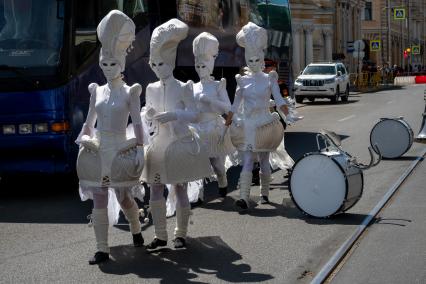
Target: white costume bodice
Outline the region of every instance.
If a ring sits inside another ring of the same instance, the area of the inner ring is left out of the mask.
[[[252,113],[269,109],[270,99],[272,94],[276,104],[279,107],[286,104],[280,93],[277,81],[277,72],[272,71],[268,74],[263,72],[237,77],[237,88],[233,105],[232,111],[237,114],[241,104],[242,104],[242,114],[251,116],[249,115]]]
[[[230,112],[231,105],[226,89],[226,82],[223,78],[221,81],[205,80],[194,84],[193,88],[194,96],[197,104],[197,108],[200,112],[202,117],[206,113],[213,113],[219,115]],[[208,101],[202,99],[202,95],[208,97]]]
[[[177,116],[177,120],[161,124],[153,120],[151,127],[150,132],[167,131],[173,136],[181,137],[186,136],[191,134],[188,127],[188,123],[196,121],[198,118],[198,114],[192,92],[192,82],[184,83],[172,77],[165,80],[161,80],[148,85],[146,91],[146,104],[145,108],[148,112],[151,109],[155,110],[155,113],[166,112],[175,112]]]
[[[141,124],[141,120],[139,110],[140,103],[139,98],[140,91],[131,91],[135,87],[130,87],[123,82],[122,84],[112,89],[107,85],[99,86],[96,84],[90,86],[91,97],[88,115],[86,122],[92,128],[97,120],[97,130],[104,132],[108,132],[120,134],[125,133],[128,123],[129,113],[131,117],[134,125]]]

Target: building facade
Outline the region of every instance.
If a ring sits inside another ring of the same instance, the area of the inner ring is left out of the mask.
[[[364,10],[365,0],[338,0],[334,1],[328,0],[295,0],[290,2],[292,14],[293,58],[293,75],[296,76],[308,64],[313,62],[339,60],[345,63],[350,72],[355,72],[357,68],[357,62],[352,55],[354,41],[361,38],[361,14]]]
[[[381,45],[380,50],[374,51],[369,48],[365,59],[380,65],[387,64],[391,66],[396,65],[408,70],[410,64],[410,71],[416,71],[419,65],[426,66],[425,54],[426,42],[426,0],[366,0],[364,11],[362,13],[362,33],[364,41],[370,46],[372,41],[380,41]],[[420,47],[420,54],[407,53],[404,57],[404,51],[408,48],[412,49],[414,47]],[[396,14],[402,11],[406,13],[404,19],[395,19]]]

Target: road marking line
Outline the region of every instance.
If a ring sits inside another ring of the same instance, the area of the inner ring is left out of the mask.
[[[348,120],[352,118],[356,117],[356,115],[350,115],[350,116],[343,118],[337,121],[342,122],[344,122],[342,121]]]
[[[387,104],[390,104],[394,102],[393,100],[389,101],[388,100]]]

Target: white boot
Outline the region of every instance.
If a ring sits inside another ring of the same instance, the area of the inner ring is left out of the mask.
[[[138,234],[141,232],[141,224],[139,218],[140,214],[139,213],[139,209],[136,203],[137,202],[133,202],[133,206],[127,209],[123,208],[122,209],[123,212],[126,218],[129,223],[130,229],[130,231],[133,235]]]
[[[175,238],[180,237],[185,238],[187,234],[187,231],[190,214],[191,214],[190,207],[177,207],[176,210],[176,226],[174,234]]]
[[[101,252],[108,253],[110,252],[108,244],[108,229],[109,225],[107,208],[103,208],[105,209],[93,209],[92,212],[92,217],[91,217],[94,229],[97,245],[97,249]]]
[[[186,247],[186,243],[185,239],[187,234],[189,220],[191,213],[190,207],[177,207],[176,210],[176,226],[174,234],[175,237],[174,242],[174,247],[177,248],[182,248]]]
[[[236,201],[236,206],[240,207],[242,209],[248,209],[249,205],[250,196],[250,192],[252,180],[252,172],[241,172],[240,177],[239,185],[240,189],[240,199]]]
[[[269,192],[270,188],[271,176],[270,174],[264,174],[260,173],[260,185],[261,199],[261,203],[266,204],[264,203],[269,203]]]
[[[133,206],[127,209],[123,208],[122,209],[125,216],[129,223],[130,229],[133,239],[133,243],[135,247],[142,247],[144,243],[144,240],[141,233],[141,224],[139,218],[140,217],[139,210],[137,203],[133,200]]]
[[[162,198],[162,199],[154,201],[150,201],[150,208],[152,216],[155,229],[155,238],[159,239],[163,241],[167,241],[168,237],[167,232],[166,209],[166,203],[165,199]]]

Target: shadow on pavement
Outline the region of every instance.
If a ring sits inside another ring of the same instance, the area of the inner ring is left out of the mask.
[[[316,135],[320,132],[285,132],[285,147],[288,153],[294,161],[296,161],[303,157],[306,153],[313,152],[318,152],[317,142],[316,139]],[[350,136],[338,134],[342,141]],[[332,131],[332,129],[328,129]],[[317,130],[320,131],[320,129]]]
[[[99,266],[100,270],[105,273],[119,275],[134,274],[144,279],[159,279],[159,283],[207,283],[197,280],[198,276],[203,274],[212,275],[216,278],[225,282],[260,282],[273,279],[272,275],[257,273],[252,273],[250,265],[242,263],[237,264],[233,262],[241,262],[242,256],[235,251],[230,247],[218,236],[212,236],[210,237],[188,238],[188,248],[185,250],[174,250],[167,248],[148,253],[143,249],[138,249],[128,246],[117,246],[111,248],[111,260]]]
[[[419,159],[419,157],[417,156],[401,156],[403,157],[393,158],[381,158],[384,160],[393,161],[391,160],[404,161],[413,161]],[[424,158],[420,158],[421,162]]]
[[[62,176],[38,175],[22,175],[10,178],[1,182],[0,187],[0,222],[7,223],[88,223],[86,216],[91,212],[91,202],[81,202],[78,192],[78,183],[71,178]]]
[[[328,218],[318,218],[309,216],[303,213],[295,206],[291,206],[286,208],[285,213],[285,217],[292,219],[299,219],[304,221],[309,224],[320,225],[329,225],[333,224],[346,225],[358,225],[362,223],[364,219],[368,216],[367,214],[347,213],[342,213],[334,215]],[[373,222],[376,220],[374,219],[371,221]]]

